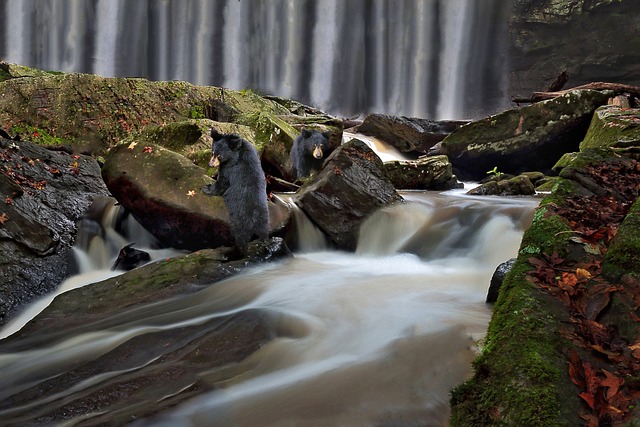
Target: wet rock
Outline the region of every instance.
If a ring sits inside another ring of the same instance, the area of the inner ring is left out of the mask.
[[[548,173],[557,161],[563,154],[577,150],[586,133],[592,115],[596,108],[606,103],[611,93],[607,91],[580,90],[571,92],[566,95],[524,107],[510,110],[463,126],[446,137],[440,145],[439,154],[447,155],[452,162],[455,174],[464,180],[482,180],[487,172],[495,168],[505,173],[516,175],[522,172],[531,170]]]
[[[234,245],[229,226],[228,213],[222,197],[210,197],[203,194],[200,188],[212,182],[203,169],[195,165],[185,157],[164,148],[155,145],[129,144],[119,144],[111,150],[102,169],[102,175],[107,186],[115,198],[135,217],[137,221],[164,245],[180,249],[194,250]],[[274,233],[286,226],[289,216],[284,206],[269,203],[270,215],[270,232]]]
[[[361,223],[367,216],[380,207],[403,200],[382,170],[382,161],[364,142],[354,139],[335,150],[325,162],[323,168],[310,178],[292,199],[332,241],[340,249],[355,250],[359,227]]]
[[[11,141],[3,139],[0,145],[0,251],[0,324],[4,323],[19,307],[56,288],[69,273],[73,265],[71,251],[77,232],[76,223],[96,197],[106,196],[108,192],[101,178],[98,164],[90,157],[49,150],[26,141]]]
[[[495,303],[498,298],[499,292],[505,277],[511,270],[517,259],[513,258],[499,265],[494,272],[492,276],[486,300],[487,303]]]
[[[426,154],[430,148],[442,140],[453,131],[462,125],[467,123],[467,121],[438,121],[400,116],[394,116],[379,114],[369,114],[359,126],[358,131],[366,135],[373,136],[384,141],[402,152],[417,152],[422,154]]]
[[[511,178],[497,180],[497,179],[488,181],[473,189],[466,193],[470,195],[493,195],[508,196],[531,195],[535,194],[535,188],[528,177],[524,175],[521,175]]]
[[[386,175],[392,183],[396,189],[418,189],[443,190],[455,188],[462,188],[463,184],[458,181],[453,174],[453,170],[451,164],[446,156],[435,156],[431,157],[422,157],[416,160],[410,161],[391,161],[383,164],[383,168]]]
[[[148,252],[136,249],[132,247],[136,243],[130,243],[121,249],[111,269],[112,270],[121,270],[128,271],[150,261],[150,256]]]

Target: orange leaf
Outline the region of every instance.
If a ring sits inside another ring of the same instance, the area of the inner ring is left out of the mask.
[[[581,398],[588,404],[591,409],[594,409],[595,405],[594,400],[594,396],[589,393],[585,392],[584,392],[577,395]]]
[[[608,371],[602,368],[602,372],[605,374],[606,378],[600,381],[601,386],[609,388],[606,392],[606,396],[607,400],[611,399],[618,393],[620,386],[624,383],[624,379],[620,377],[617,373],[615,374]]]
[[[576,285],[578,281],[578,278],[572,273],[563,272],[562,274],[561,283],[567,285],[572,286],[572,287]]]
[[[580,268],[577,268],[576,271],[576,275],[578,279],[579,280],[583,280],[591,278],[591,274],[588,270]]]

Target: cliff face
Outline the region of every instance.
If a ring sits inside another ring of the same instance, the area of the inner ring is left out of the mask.
[[[569,77],[565,88],[595,81],[617,82],[639,85],[640,81],[640,11],[636,0],[514,0],[513,13],[510,24],[510,55],[509,92],[511,96],[528,96],[531,92],[547,90],[556,77],[565,69]]]

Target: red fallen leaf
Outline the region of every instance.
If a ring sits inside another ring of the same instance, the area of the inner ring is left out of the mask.
[[[145,146],[143,150],[143,153],[152,153],[153,151],[153,147],[149,146]]]
[[[624,383],[624,379],[619,376],[619,374],[615,374],[608,371],[604,369],[602,371],[605,375],[606,378],[600,381],[601,386],[609,388],[606,392],[606,396],[607,400],[611,400],[614,396],[618,394],[620,386]]]
[[[608,286],[600,292],[595,292],[588,298],[585,309],[585,315],[587,319],[591,320],[595,320],[602,310],[608,306],[610,301],[610,293],[618,289]]]
[[[586,384],[584,379],[582,363],[578,354],[573,348],[572,348],[569,360],[569,376],[571,380],[574,384],[582,389],[584,388]]]
[[[586,402],[591,409],[595,409],[595,396],[594,396],[587,392],[584,392],[577,395],[581,398]]]

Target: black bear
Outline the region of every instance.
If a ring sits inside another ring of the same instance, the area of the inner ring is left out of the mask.
[[[213,167],[219,167],[218,177],[214,183],[203,187],[202,191],[208,196],[222,196],[229,212],[231,231],[237,247],[246,255],[248,243],[256,238],[262,240],[268,239],[268,228],[269,216],[266,189],[266,180],[255,148],[247,141],[235,134],[219,134],[216,130],[212,130],[211,135],[213,139],[212,150],[212,155],[209,165]]]
[[[303,128],[300,135],[294,141],[290,154],[293,175],[295,179],[299,179],[309,176],[311,173],[320,169],[326,156],[330,155],[329,135],[315,130],[308,130]]]

